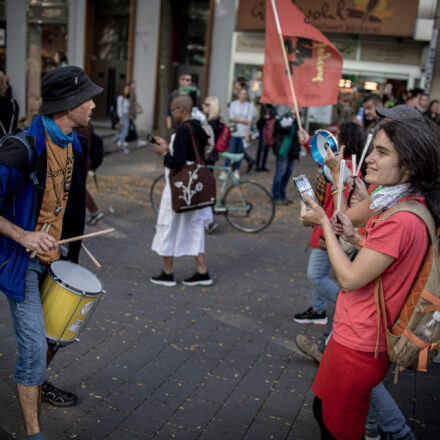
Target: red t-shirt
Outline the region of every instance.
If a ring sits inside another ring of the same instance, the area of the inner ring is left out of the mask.
[[[364,247],[394,257],[395,261],[381,274],[382,278],[388,325],[391,329],[398,316],[417,275],[426,253],[429,241],[428,231],[422,220],[412,213],[406,212],[399,212],[382,221],[374,222],[381,214],[371,217],[366,226],[367,235]],[[337,342],[354,350],[374,352],[376,346],[377,326],[377,313],[374,301],[374,280],[360,288],[351,292],[345,292],[342,288],[338,296],[334,318],[333,336]],[[384,331],[381,322],[379,351],[386,351]],[[416,197],[420,202],[424,202],[423,197]],[[408,200],[404,198],[400,201]]]

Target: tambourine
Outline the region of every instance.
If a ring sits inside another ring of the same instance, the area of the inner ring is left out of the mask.
[[[317,163],[324,166],[324,160],[327,155],[327,147],[330,147],[333,152],[336,153],[338,152],[338,147],[336,139],[333,134],[326,130],[317,130],[311,138],[309,143],[312,156]]]
[[[322,172],[326,181],[331,184],[333,184],[332,174],[331,171],[327,165],[324,165],[322,168]],[[343,183],[345,184],[347,181],[351,173],[347,166],[344,170],[344,174]]]

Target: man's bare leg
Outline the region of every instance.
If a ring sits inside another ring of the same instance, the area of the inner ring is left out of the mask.
[[[164,263],[164,270],[167,275],[169,275],[173,273],[173,257],[163,257]]]
[[[195,257],[197,265],[197,271],[199,274],[203,274],[207,273],[207,267],[205,261],[204,254],[202,253]]]
[[[39,413],[40,409],[41,397],[41,385],[33,386],[26,386],[21,384],[17,384],[17,388],[20,405],[24,420],[26,433],[28,435],[36,434],[40,432]]]

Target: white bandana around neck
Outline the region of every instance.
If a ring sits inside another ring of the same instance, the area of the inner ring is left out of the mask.
[[[383,187],[379,190],[372,193],[372,202],[369,208],[377,212],[383,211],[390,208],[396,204],[401,199],[409,194],[410,183],[405,183],[394,186],[388,187]]]

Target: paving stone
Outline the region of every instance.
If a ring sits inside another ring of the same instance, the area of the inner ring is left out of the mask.
[[[243,440],[258,440],[262,439],[277,440],[284,440],[289,430],[291,425],[289,421],[283,420],[279,418],[273,417],[269,417],[261,416],[257,415],[256,419],[252,423],[243,438]]]
[[[229,421],[226,422],[222,420],[216,419],[211,422],[207,428],[201,435],[199,438],[202,440],[224,440],[241,439],[246,431],[246,426],[237,425]]]
[[[222,406],[220,402],[213,403],[192,399],[188,399],[179,407],[177,412],[170,418],[170,423],[174,425],[187,427],[197,431],[203,430],[208,424]]]
[[[228,399],[216,415],[216,419],[221,420],[227,423],[231,422],[238,425],[249,426],[252,422],[263,403],[261,399],[252,395],[250,396],[237,393],[233,393]]]
[[[186,428],[182,426],[169,423],[161,429],[154,437],[155,440],[169,440],[173,439],[180,440],[194,440],[200,437],[200,432]]]
[[[175,408],[179,408],[184,403],[186,399],[190,397],[192,393],[196,390],[196,386],[188,382],[179,380],[168,380],[155,390],[149,397],[148,402],[154,405],[162,405],[171,406]]]
[[[157,406],[146,402],[134,410],[131,414],[117,429],[125,429],[148,436],[153,436],[167,423],[170,418],[177,410],[176,408],[165,406]]]

